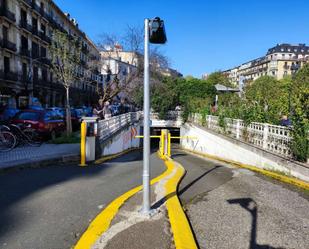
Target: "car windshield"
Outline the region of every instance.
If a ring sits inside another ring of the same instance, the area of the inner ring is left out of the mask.
[[[39,119],[39,113],[33,112],[22,112],[17,115],[17,119],[23,120],[38,121]]]

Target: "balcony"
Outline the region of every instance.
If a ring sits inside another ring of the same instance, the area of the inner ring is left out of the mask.
[[[31,5],[33,10],[35,10],[39,15],[40,13],[41,8],[34,2],[36,1],[32,1]]]
[[[39,32],[37,28],[38,27],[32,27],[32,34],[38,37],[41,37],[39,36]]]
[[[21,47],[20,51],[20,55],[23,56],[27,57],[31,57],[31,51],[27,48],[25,48]]]
[[[49,16],[45,11],[44,9],[40,8],[40,11],[39,11],[42,17],[45,18],[48,22],[49,20]]]
[[[13,72],[9,71],[11,72],[8,72],[0,71],[0,78],[1,78],[8,81],[16,81],[14,82],[18,81],[18,77],[19,78],[17,73]]]
[[[5,18],[9,21],[14,23],[16,22],[16,18],[14,13],[10,11],[5,7],[1,7],[0,10],[0,16],[6,17]]]
[[[30,7],[32,6],[32,0],[24,0],[22,1]]]
[[[41,56],[39,56],[39,51],[37,50],[32,50],[32,53],[31,54],[33,59],[37,59]]]
[[[17,51],[16,46],[16,44],[9,41],[5,39],[5,40],[0,39],[2,40],[0,40],[1,46],[1,47],[6,49],[12,52],[16,52]]]
[[[40,31],[39,33],[39,37],[44,41],[50,44],[51,43],[51,39],[47,36],[46,35],[44,32]]]
[[[25,30],[29,32],[32,32],[33,29],[32,26],[25,21],[21,20],[20,23],[20,27]]]
[[[19,74],[18,76],[18,80],[21,82],[29,82],[30,80],[28,75],[26,74]]]
[[[51,63],[51,60],[45,57],[42,57],[38,59],[41,63],[48,65],[52,64]]]

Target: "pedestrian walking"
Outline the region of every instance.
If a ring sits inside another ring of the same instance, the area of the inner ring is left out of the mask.
[[[98,103],[93,109],[93,115],[99,117],[100,119],[104,119],[103,108],[103,100],[100,99]]]
[[[110,119],[112,116],[111,107],[110,109],[110,104],[107,100],[107,102],[105,102],[103,109],[104,120],[105,119]]]

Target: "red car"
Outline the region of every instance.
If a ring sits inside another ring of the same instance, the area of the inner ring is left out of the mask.
[[[24,125],[37,131],[40,136],[46,138],[54,138],[62,132],[65,131],[65,124],[63,119],[64,118],[60,116],[51,111],[47,111],[41,110],[43,111],[33,110],[23,110],[16,114],[12,120],[11,119],[11,123],[16,124],[24,124]]]

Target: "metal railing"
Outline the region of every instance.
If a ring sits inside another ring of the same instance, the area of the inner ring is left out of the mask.
[[[237,119],[225,118],[223,122],[225,124],[220,127],[220,121],[218,116],[207,115],[204,119],[201,114],[194,113],[189,116],[189,121],[205,127],[216,132],[225,134],[236,139],[244,141],[271,152],[290,158],[292,154],[290,150],[289,145],[292,139],[291,134],[291,129],[287,127],[268,124],[266,123],[261,123],[253,122],[246,126],[243,120]]]
[[[102,140],[103,140],[112,134],[116,132],[122,128],[128,125],[136,122],[140,120],[141,116],[141,112],[130,112],[132,113],[128,113],[117,116],[111,117],[112,118],[102,120],[98,122],[98,137]]]

